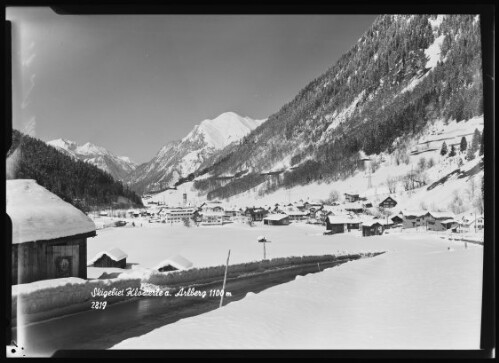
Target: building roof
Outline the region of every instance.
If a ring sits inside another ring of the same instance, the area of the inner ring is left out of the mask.
[[[91,265],[93,264],[100,258],[104,255],[106,255],[114,261],[119,261],[129,256],[126,253],[121,250],[117,248],[114,248],[108,251],[102,251],[96,254],[92,259],[87,262],[87,265]]]
[[[422,210],[412,210],[408,211],[402,211],[403,216],[408,217],[410,216],[415,217],[421,217],[427,214],[429,212]]]
[[[364,226],[367,227],[371,227],[377,224],[382,225],[386,224],[386,221],[384,224],[379,221],[381,220],[373,220],[369,221],[366,221],[362,223],[363,228]]]
[[[391,200],[395,202],[396,203],[397,203],[395,199],[390,196],[387,197],[382,201],[379,203],[381,204],[388,200]]]
[[[458,223],[458,222],[451,218],[447,219],[441,220],[439,222],[444,224],[451,223]]]
[[[343,208],[344,209],[346,210],[351,209],[356,209],[354,210],[360,209],[364,209],[364,206],[359,202],[351,202],[347,203],[344,203]]]
[[[431,211],[426,213],[429,214],[436,219],[452,219],[455,217],[453,213],[445,211],[446,212],[435,212]]]
[[[180,255],[176,255],[174,256],[167,258],[169,259],[164,260],[158,264],[158,265],[154,268],[158,270],[163,267],[170,265],[175,268],[179,270],[184,270],[189,268],[193,266],[193,263],[182,256]]]
[[[209,211],[211,212],[203,212],[202,215],[203,216],[221,217],[225,216],[225,212],[213,212]]]
[[[328,215],[328,219],[330,224],[345,224],[360,223],[361,221],[357,218],[353,218],[349,216],[345,215]]]
[[[25,179],[18,179],[16,180],[7,180],[7,191],[6,196],[7,202],[6,211],[12,222],[12,243],[15,244],[33,241],[48,240],[82,234],[95,233],[96,227],[93,221],[80,210],[63,200],[43,187],[37,184],[35,180]]]
[[[279,221],[289,217],[285,214],[271,214],[266,217],[263,219],[268,220]]]

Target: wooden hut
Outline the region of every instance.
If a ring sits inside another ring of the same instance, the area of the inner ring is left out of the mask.
[[[122,268],[122,269],[126,268],[126,262],[127,254],[117,248],[115,248],[108,251],[104,251],[100,252],[91,260],[88,263],[89,266],[100,267],[113,267]]]
[[[81,211],[58,197],[32,180],[7,180],[7,213],[12,223],[12,284],[19,284],[48,279],[71,277],[87,278],[86,262],[87,256],[87,238],[96,236],[96,227],[93,221]]]
[[[384,230],[384,226],[379,222],[381,221],[372,220],[374,221],[364,222],[362,225],[362,234],[365,238],[367,236],[382,235]]]
[[[348,228],[348,224],[356,222],[356,220],[349,218],[351,217],[345,216],[341,216],[329,215],[326,219],[326,230],[330,232],[332,234],[340,233],[344,233]]]
[[[263,221],[265,225],[286,225],[290,224],[289,216],[285,214],[271,214],[264,218]]]
[[[182,256],[180,255],[176,255],[174,256],[169,258],[159,263],[155,268],[157,270],[161,272],[165,272],[179,270],[185,270],[193,266],[193,263]]]

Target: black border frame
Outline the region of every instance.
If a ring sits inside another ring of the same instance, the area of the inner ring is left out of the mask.
[[[51,6],[53,10],[59,14],[253,14],[380,14],[444,13],[448,14],[467,13],[480,14],[481,21],[483,85],[484,96],[485,192],[485,234],[483,276],[481,341],[481,350],[359,350],[295,350],[291,351],[277,350],[130,350],[123,351],[109,350],[57,351],[53,357],[80,358],[156,358],[160,357],[179,358],[258,358],[262,357],[275,358],[279,357],[300,358],[446,358],[493,358],[495,353],[496,284],[495,277],[495,164],[495,66],[494,62],[495,42],[495,1],[491,0],[475,2],[471,1],[436,1],[422,0],[415,4],[376,3],[363,0],[353,0],[339,4],[328,4],[314,0],[298,4],[288,3],[280,4],[274,1],[255,1],[245,4],[194,1],[184,4],[170,2],[162,4],[149,0],[138,3],[134,1],[109,0],[102,2],[95,0],[85,0],[70,4],[66,1],[24,1],[7,1],[6,6]],[[5,121],[1,123],[3,150],[5,155],[10,147],[12,126],[11,25],[9,21],[4,21],[4,46],[4,111]],[[2,281],[5,294],[6,321],[5,344],[10,345],[10,284],[11,278],[10,243],[4,243],[6,275]],[[6,202],[4,176],[0,193],[2,212],[2,236],[4,241],[9,241],[11,237],[9,219],[5,212]],[[2,158],[1,174],[6,173],[6,159]]]

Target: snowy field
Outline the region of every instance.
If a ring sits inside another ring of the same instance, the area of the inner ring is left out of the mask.
[[[373,243],[373,239],[360,237],[360,231],[351,232],[342,236],[323,236],[326,227],[299,223],[288,226],[265,226],[260,223],[253,227],[239,223],[228,224],[221,226],[195,226],[188,228],[182,225],[156,224],[143,223],[143,227],[126,228],[122,227],[99,230],[96,237],[87,239],[87,250],[88,260],[92,259],[97,253],[117,247],[128,254],[127,263],[129,268],[125,270],[104,268],[88,267],[88,276],[96,278],[104,272],[124,271],[135,276],[143,270],[153,268],[165,259],[178,254],[192,262],[194,268],[221,265],[225,264],[228,250],[231,250],[230,262],[234,264],[261,260],[263,256],[263,245],[257,242],[257,238],[262,235],[272,242],[266,244],[267,258],[310,255],[335,254],[351,252],[370,252],[386,250],[388,246]]]
[[[114,349],[479,349],[481,302],[483,248],[479,246],[443,239],[441,235],[410,232],[366,238],[353,235],[322,236],[319,229],[308,226],[237,228],[226,226],[200,231],[200,240],[190,240],[195,229],[172,229],[170,234],[155,241],[144,238],[140,241],[142,248],[130,252],[131,259],[148,265],[163,257],[159,250],[179,252],[195,261],[196,266],[222,263],[228,248],[232,249],[231,262],[235,263],[262,257],[254,236],[265,233],[272,241],[269,247],[272,256],[326,253],[349,251],[384,250],[389,251],[381,256],[351,262],[268,289],[208,313],[185,319],[115,345]],[[116,231],[108,236],[130,247],[132,242]],[[141,231],[156,236],[166,232],[164,228],[153,228]],[[107,243],[103,237],[98,237],[95,242]]]

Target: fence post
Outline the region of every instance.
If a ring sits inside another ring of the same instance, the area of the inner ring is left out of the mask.
[[[229,249],[226,265],[224,277],[222,290],[220,303],[219,307],[222,307],[223,302],[223,298],[225,294],[225,290],[227,274],[228,267],[230,255],[230,251]]]

